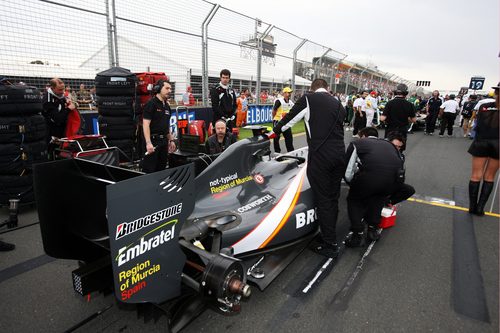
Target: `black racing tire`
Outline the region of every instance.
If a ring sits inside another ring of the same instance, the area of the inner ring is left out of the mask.
[[[113,67],[109,69],[104,71],[97,74],[95,78],[96,94],[99,96],[133,96],[135,95],[137,79],[136,75],[127,69],[119,67]]]
[[[31,174],[21,176],[5,175],[0,175],[0,205],[7,205],[10,199],[20,199],[20,203],[30,203],[34,202],[33,182],[33,178]]]
[[[99,115],[108,116],[114,117],[119,116],[123,116],[134,117],[134,101],[133,97],[123,96],[103,96],[98,98],[98,103],[97,101]]]
[[[0,116],[14,116],[36,114],[42,112],[42,98],[39,90],[35,87],[11,85],[0,85]]]
[[[45,140],[35,141],[37,142],[25,143],[12,143],[0,144],[0,175],[19,175],[27,170],[31,170],[33,164],[44,162],[48,160],[47,148],[48,146]]]
[[[12,143],[33,142],[43,140],[45,140],[47,135],[47,128],[45,118],[40,115],[31,115],[33,116],[15,117],[0,117],[0,144],[5,143]]]
[[[109,117],[99,116],[98,119],[99,126],[99,130],[100,134],[105,135],[108,140],[133,139],[135,138],[136,132],[137,127],[134,121],[131,117]]]

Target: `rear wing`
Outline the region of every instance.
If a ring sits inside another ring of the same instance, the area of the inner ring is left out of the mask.
[[[49,255],[58,258],[81,260],[89,264],[107,262],[107,267],[111,266],[116,296],[121,302],[134,303],[150,302],[159,303],[180,295],[182,270],[185,262],[185,256],[179,246],[178,237],[184,222],[194,209],[194,171],[192,165],[184,166],[146,175],[141,173],[80,159],[69,159],[34,165],[34,189],[45,252]],[[83,286],[77,286],[82,290],[86,290]]]

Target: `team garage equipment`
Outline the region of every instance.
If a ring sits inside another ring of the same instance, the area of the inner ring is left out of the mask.
[[[108,144],[118,148],[121,152],[121,162],[130,162],[134,160],[137,155],[137,129],[135,117],[135,99],[137,78],[135,74],[124,68],[118,67],[114,67],[97,74],[95,79],[98,111],[99,134],[104,135]]]
[[[263,291],[305,247],[318,231],[311,189],[306,175],[307,163],[307,147],[285,155],[271,156],[269,141],[263,135],[239,141],[229,147],[199,175],[195,177],[193,164],[176,167],[152,174],[143,174],[139,172],[79,159],[60,160],[36,165],[34,169],[35,194],[45,252],[52,257],[79,260],[82,265],[72,273],[74,290],[83,296],[96,291],[113,289],[118,302],[136,304],[141,311],[152,306],[169,316],[170,329],[177,332],[209,305],[226,314],[240,312],[242,299],[251,295],[251,283]],[[51,193],[65,193],[54,201]]]
[[[21,203],[30,203],[34,201],[32,186],[33,182],[32,173],[32,166],[37,163],[47,161],[47,131],[45,119],[41,114],[42,108],[41,92],[37,88],[24,85],[15,85],[4,80],[0,85],[0,205],[7,205],[11,199],[17,200]]]

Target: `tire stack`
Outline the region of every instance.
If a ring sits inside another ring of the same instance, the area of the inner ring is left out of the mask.
[[[19,199],[21,203],[29,203],[34,202],[32,170],[33,164],[47,161],[47,145],[46,141],[47,131],[45,119],[41,114],[42,108],[41,94],[38,88],[21,85],[0,85],[0,205],[7,205],[10,199]]]
[[[137,79],[135,74],[124,68],[118,67],[114,67],[96,75],[95,82],[99,117],[98,118],[100,134],[105,135],[108,146],[119,148],[126,156],[120,155],[121,162],[126,162],[133,161],[137,154],[135,146],[136,138],[136,129],[135,115],[134,111],[135,95]]]

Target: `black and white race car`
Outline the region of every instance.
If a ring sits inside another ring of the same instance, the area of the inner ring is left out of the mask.
[[[201,173],[195,177],[193,165],[186,165],[147,175],[138,172],[79,159],[62,160],[36,165],[34,169],[34,185],[44,247],[47,254],[53,257],[78,260],[81,266],[73,272],[73,288],[82,295],[112,288],[119,303],[152,304],[161,309],[170,317],[171,331],[178,331],[208,306],[212,306],[225,313],[240,312],[241,299],[250,296],[252,283],[263,291],[307,245],[318,231],[312,195],[306,173],[308,149],[303,148],[284,155],[271,156],[269,141],[263,135],[239,141],[232,145]]]

